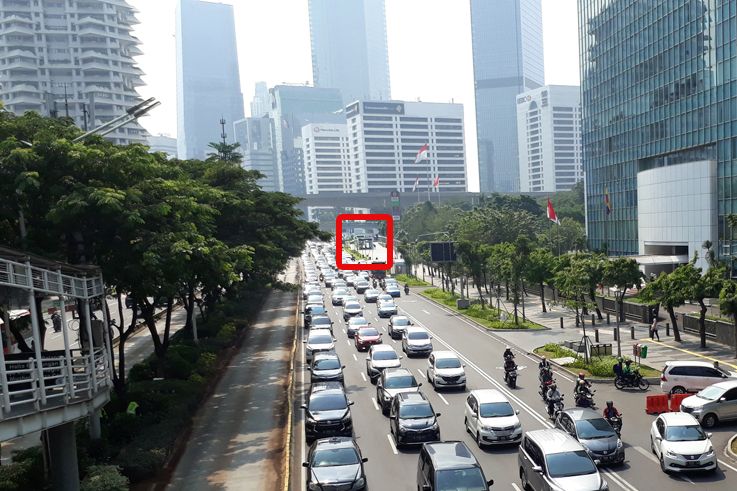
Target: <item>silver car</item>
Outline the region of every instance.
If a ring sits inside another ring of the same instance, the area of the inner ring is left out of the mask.
[[[402,350],[409,356],[416,355],[427,356],[433,351],[432,337],[426,329],[418,327],[408,327],[402,336]]]
[[[556,427],[568,433],[582,444],[587,450],[590,456],[602,464],[622,464],[625,459],[625,450],[622,442],[609,422],[599,413],[589,408],[572,408],[560,412],[556,420]]]
[[[689,413],[693,415],[704,428],[711,428],[721,421],[737,420],[737,381],[724,381],[712,385],[702,390],[695,395],[685,398],[682,402],[680,408],[681,412]]]

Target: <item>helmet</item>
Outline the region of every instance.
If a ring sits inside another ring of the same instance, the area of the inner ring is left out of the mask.
[[[546,357],[544,356],[542,356],[541,361],[544,361],[542,362],[546,361]]]
[[[580,378],[583,382],[583,380],[585,377],[585,373],[583,372],[579,372],[578,377],[579,375],[579,380]]]
[[[613,401],[606,401],[606,406],[611,409],[612,407],[613,409]]]
[[[505,349],[508,350],[510,350],[511,349],[509,345],[507,345]]]

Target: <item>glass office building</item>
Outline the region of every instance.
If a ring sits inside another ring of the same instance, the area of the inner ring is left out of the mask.
[[[725,216],[736,211],[734,197],[737,193],[737,52],[737,0],[672,0],[650,1],[612,0],[579,0],[579,16],[583,121],[583,136],[587,207],[587,230],[590,248],[607,250],[614,255],[650,254],[692,257],[704,240],[712,240],[722,255],[729,251],[725,240]],[[609,214],[605,203],[607,192],[612,207]]]

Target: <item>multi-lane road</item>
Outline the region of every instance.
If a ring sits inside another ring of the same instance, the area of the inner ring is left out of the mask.
[[[493,489],[520,491],[516,445],[479,449],[464,427],[464,405],[469,390],[480,388],[497,388],[506,395],[519,414],[524,430],[540,429],[552,426],[538,393],[537,370],[538,360],[517,350],[517,362],[523,369],[519,372],[518,387],[510,390],[503,382],[502,357],[505,341],[446,309],[414,293],[397,299],[400,313],[409,316],[416,325],[426,328],[433,336],[434,349],[452,350],[459,354],[466,366],[468,391],[435,391],[425,378],[426,358],[403,358],[401,366],[411,369],[436,411],[442,413],[439,419],[443,440],[464,440],[479,460],[487,477],[496,480]],[[613,400],[624,415],[622,438],[626,447],[625,465],[602,469],[611,490],[628,491],[662,489],[691,490],[695,484],[709,490],[737,490],[737,465],[722,453],[728,439],[737,429],[737,425],[722,425],[712,430],[712,441],[720,460],[719,470],[713,474],[667,475],[661,472],[658,462],[650,451],[649,430],[654,417],[644,413],[646,393],[617,391],[612,385],[597,384],[595,397],[599,407],[603,407],[606,400]],[[355,438],[368,462],[366,468],[370,488],[374,490],[416,490],[417,448],[397,450],[389,431],[389,421],[381,412],[375,401],[376,389],[365,377],[365,353],[356,350],[352,341],[346,337],[341,308],[330,306],[330,289],[324,289],[325,301],[335,325],[336,349],[344,365],[345,386],[348,396],[355,404],[352,408]],[[302,412],[299,408],[309,388],[309,373],[304,367],[304,346],[301,342],[296,354],[295,386],[296,390],[291,489],[305,489],[305,469],[301,467],[306,451]],[[391,344],[401,356],[401,342],[392,340],[385,331],[389,320],[377,318],[375,304],[366,304],[358,294],[364,307],[364,316],[384,334],[383,342]],[[566,397],[567,406],[572,403],[573,379],[566,372],[556,372],[557,383]],[[659,387],[655,384],[647,394],[659,393]]]

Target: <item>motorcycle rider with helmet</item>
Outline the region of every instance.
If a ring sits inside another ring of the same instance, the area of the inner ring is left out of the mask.
[[[561,400],[563,395],[559,392],[555,383],[554,383],[549,386],[546,396],[547,400],[547,409],[550,416],[554,416],[554,407],[555,403]]]

